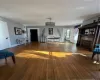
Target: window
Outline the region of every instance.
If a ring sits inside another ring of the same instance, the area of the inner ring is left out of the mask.
[[[49,30],[49,35],[53,35],[53,28],[49,28],[49,29],[48,32]]]
[[[66,32],[66,38],[69,39],[70,37],[70,32],[69,28]]]

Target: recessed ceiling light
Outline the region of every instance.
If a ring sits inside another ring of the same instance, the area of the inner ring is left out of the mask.
[[[86,7],[76,7],[77,10],[81,10],[85,8]]]
[[[83,1],[90,2],[95,0],[85,0]]]

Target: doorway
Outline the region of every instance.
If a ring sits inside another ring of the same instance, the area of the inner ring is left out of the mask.
[[[64,41],[70,41],[70,36],[71,32],[70,29],[64,29]]]
[[[30,29],[30,38],[31,42],[38,42],[38,30],[36,29]]]

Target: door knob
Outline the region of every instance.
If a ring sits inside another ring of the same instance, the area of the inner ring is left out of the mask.
[[[8,38],[9,37],[5,38],[8,39]]]

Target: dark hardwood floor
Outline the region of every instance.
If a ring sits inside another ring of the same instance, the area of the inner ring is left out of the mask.
[[[30,44],[24,45],[13,48],[7,49],[10,51],[14,52],[16,57],[16,65],[15,65],[11,67],[7,65],[0,67],[0,80],[100,80],[100,73],[99,68],[100,70],[100,65],[93,64],[93,60],[91,60],[91,53],[93,52],[90,52],[87,50],[81,48],[77,48],[74,44],[69,43],[63,44],[65,43],[32,43]]]

